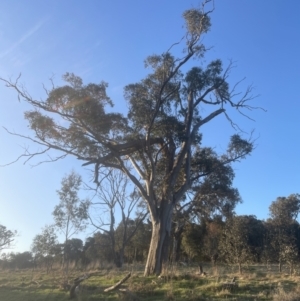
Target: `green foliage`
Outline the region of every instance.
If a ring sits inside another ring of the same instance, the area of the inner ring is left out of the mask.
[[[235,134],[230,138],[230,142],[228,148],[228,157],[224,156],[225,160],[227,159],[234,158],[245,158],[246,155],[252,152],[253,148],[253,144],[246,140],[241,138],[239,135]]]
[[[17,234],[17,231],[13,231],[8,229],[3,225],[0,224],[0,251],[11,246],[12,243]]]
[[[105,233],[96,232],[93,236],[88,238],[85,245],[83,251],[84,249],[85,256],[87,260],[87,263],[94,261],[99,260],[102,262],[113,262],[114,260],[114,253],[112,252],[111,245],[111,241],[109,235]]]
[[[81,177],[73,171],[69,175],[63,178],[61,184],[61,189],[57,191],[61,202],[57,205],[52,213],[55,221],[55,226],[61,230],[65,234],[66,240],[70,238],[73,234],[84,229],[86,225],[85,224],[85,220],[87,219],[86,202],[79,200],[78,194],[81,184]]]
[[[299,194],[293,194],[287,197],[278,197],[276,201],[272,202],[269,208],[271,217],[266,224],[267,232],[267,236],[265,240],[265,251],[266,257],[270,260],[275,260],[279,262],[284,262],[288,263],[292,266],[299,258],[300,236],[300,230],[298,222],[296,221],[300,208],[300,198]]]
[[[183,14],[184,19],[185,19],[188,32],[192,35],[200,35],[204,32],[205,34],[210,28],[211,24],[209,15],[204,13],[197,9],[188,9],[190,10],[186,10]]]
[[[220,60],[214,60],[202,68],[196,66],[185,72],[184,67],[193,58],[201,58],[206,52],[202,37],[210,28],[210,11],[206,11],[205,5],[212,1],[206,0],[201,9],[189,9],[182,14],[187,28],[183,39],[185,43],[182,57],[176,57],[171,53],[172,47],[166,52],[149,56],[145,62],[146,67],[150,67],[150,73],[137,83],[130,84],[125,87],[125,98],[128,103],[128,114],[125,118],[121,113],[111,112],[112,102],[106,92],[107,86],[106,82],[84,84],[81,78],[71,73],[65,74],[63,78],[67,83],[60,87],[53,87],[47,94],[47,98],[41,101],[33,99],[27,91],[15,82],[1,79],[10,87],[15,89],[20,97],[32,106],[32,110],[24,114],[34,134],[34,138],[27,137],[45,148],[39,154],[53,150],[56,155],[52,160],[62,159],[71,155],[82,161],[84,166],[94,165],[94,182],[100,183],[99,177],[105,169],[113,168],[122,172],[131,180],[147,204],[151,217],[153,232],[153,238],[149,258],[151,272],[160,273],[162,265],[162,246],[169,244],[165,240],[170,238],[172,216],[175,207],[185,196],[187,192],[199,185],[199,181],[213,173],[217,179],[206,190],[216,189],[219,195],[215,199],[213,210],[218,211],[224,202],[230,212],[239,199],[238,192],[230,187],[230,169],[227,170],[228,177],[222,179],[223,183],[219,186],[220,175],[217,170],[250,154],[252,150],[252,142],[244,139],[237,135],[233,135],[226,153],[218,156],[211,151],[201,152],[205,148],[201,144],[202,126],[224,113],[234,126],[227,110],[234,108],[240,112],[244,109],[253,109],[248,103],[251,98],[251,87],[237,100],[235,91],[229,90],[228,76],[232,65],[224,69]],[[56,224],[65,234],[67,240],[71,234],[69,226],[73,226],[74,233],[82,228],[85,217],[85,209],[75,205],[79,200],[68,190],[73,184],[76,191],[78,184],[74,175],[72,181],[65,179],[60,195],[61,202],[53,212]],[[221,201],[222,197],[220,191],[224,190],[221,185],[228,187],[226,201]],[[26,153],[21,158],[33,159],[37,153]],[[212,156],[200,161],[198,157],[199,152],[204,155]],[[160,232],[168,234],[158,237]]]
[[[42,229],[42,233],[35,236],[31,247],[32,252],[38,256],[49,256],[54,255],[55,247],[58,243],[57,234],[56,236],[55,230],[53,226],[46,226]]]
[[[219,246],[222,235],[224,225],[223,221],[216,218],[214,220],[208,221],[207,221],[205,225],[206,227],[206,232],[204,237],[203,246],[203,252],[212,262],[214,266],[216,262],[219,257]]]
[[[83,242],[81,239],[75,238],[71,238],[73,239],[67,240],[65,249],[66,255],[69,260],[74,262],[78,262],[80,260],[83,249]]]
[[[220,214],[226,217],[230,217],[232,214],[235,207],[241,200],[238,190],[232,187],[234,176],[234,172],[231,166],[224,163],[223,158],[221,158],[210,148],[203,148],[197,150],[193,159],[191,168],[193,173],[192,177],[200,180],[199,182],[195,180],[193,185],[194,195],[193,201],[194,203],[194,212],[199,216],[197,217],[208,218]]]
[[[271,217],[272,220],[278,224],[286,224],[290,223],[296,219],[299,213],[300,209],[300,195],[298,194],[291,194],[290,196],[286,197],[278,197],[275,202],[274,200],[271,204],[269,208]]]
[[[203,250],[203,245],[204,233],[205,229],[201,226],[196,224],[187,224],[184,230],[182,240],[182,248],[185,253],[188,257],[190,261],[194,259],[196,260],[200,260]]]
[[[28,251],[24,251],[26,252],[21,252],[15,253],[11,252],[2,254],[0,262],[0,267],[3,269],[26,269],[34,267],[34,261],[32,253]]]
[[[128,221],[126,233],[128,237],[134,234],[131,239],[127,242],[124,250],[124,254],[125,262],[129,263],[136,262],[143,262],[146,260],[150,242],[151,238],[151,225],[148,223],[140,223],[139,217],[134,220]],[[123,243],[124,227],[122,221],[118,226],[116,230],[116,241],[117,251],[119,252]]]
[[[247,262],[259,262],[263,246],[263,242],[264,228],[262,222],[258,220],[253,216],[243,215],[245,216],[234,216],[227,221],[226,222],[223,233],[220,245],[222,255],[225,260],[229,262],[238,264],[240,265]]]

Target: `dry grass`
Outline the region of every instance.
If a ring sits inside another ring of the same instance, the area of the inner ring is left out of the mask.
[[[260,300],[291,301],[300,300],[300,289],[297,284],[300,280],[300,276],[296,275],[290,276],[285,273],[279,274],[276,268],[267,270],[265,266],[253,266],[245,267],[243,275],[239,275],[235,266],[221,266],[214,268],[204,265],[205,276],[199,275],[197,266],[186,267],[176,266],[166,268],[162,277],[143,277],[143,265],[130,266],[126,265],[121,269],[117,270],[110,265],[102,265],[93,270],[94,276],[84,281],[81,286],[77,300],[82,301],[94,301],[103,300],[112,301],[116,300],[131,301],[158,301],[162,300],[175,301],[234,300],[253,301]],[[47,274],[44,270],[33,271],[29,270],[15,271],[0,271],[0,300],[9,301],[57,301],[68,300],[68,292],[63,290],[60,284],[62,280],[62,273],[58,268]],[[119,280],[131,270],[132,275],[122,287],[125,291],[119,292],[104,293],[103,290]],[[231,281],[234,276],[238,284],[229,290],[223,283]],[[85,272],[74,269],[70,272],[70,279],[74,279]]]
[[[294,290],[290,291],[286,291],[284,288],[280,287],[273,293],[273,300],[276,301],[299,301],[300,299],[300,288],[298,287]]]

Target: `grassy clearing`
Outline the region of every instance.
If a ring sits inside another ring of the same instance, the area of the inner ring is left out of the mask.
[[[127,266],[120,270],[102,268],[94,271],[94,275],[82,283],[77,297],[77,301],[111,301],[115,300],[132,301],[142,300],[149,301],[159,300],[178,301],[227,300],[236,300],[251,301],[260,300],[293,301],[300,300],[300,286],[298,286],[300,276],[296,275],[290,276],[284,273],[279,274],[275,268],[271,270],[261,266],[252,266],[245,268],[242,275],[237,274],[236,266],[222,266],[212,270],[207,266],[203,266],[208,275],[204,276],[197,275],[197,267],[179,267],[167,269],[162,277],[143,277],[142,266]],[[0,300],[9,301],[61,301],[69,299],[68,292],[62,289],[61,271],[57,269],[48,274],[44,271],[39,270],[33,271],[29,270],[13,271],[0,271]],[[124,277],[131,270],[132,276],[121,286],[130,291],[129,295],[117,291],[113,291],[109,293],[104,293],[104,289],[114,284]],[[230,287],[224,287],[224,282],[229,282],[234,276],[238,285]],[[73,269],[70,279],[74,279],[84,273]]]

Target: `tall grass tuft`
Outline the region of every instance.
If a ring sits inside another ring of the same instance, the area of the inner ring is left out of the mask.
[[[281,287],[279,287],[275,292],[273,295],[273,301],[299,301],[300,299],[300,287],[298,287],[294,290],[289,292],[287,292]]]

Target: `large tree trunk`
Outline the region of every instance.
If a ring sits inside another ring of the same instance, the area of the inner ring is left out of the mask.
[[[156,217],[151,213],[152,223],[152,233],[149,251],[144,274],[146,276],[153,274],[159,275],[162,271],[162,267],[163,263],[167,261],[169,245],[170,244],[171,226],[173,207],[172,203],[162,205],[159,209],[159,213]]]

